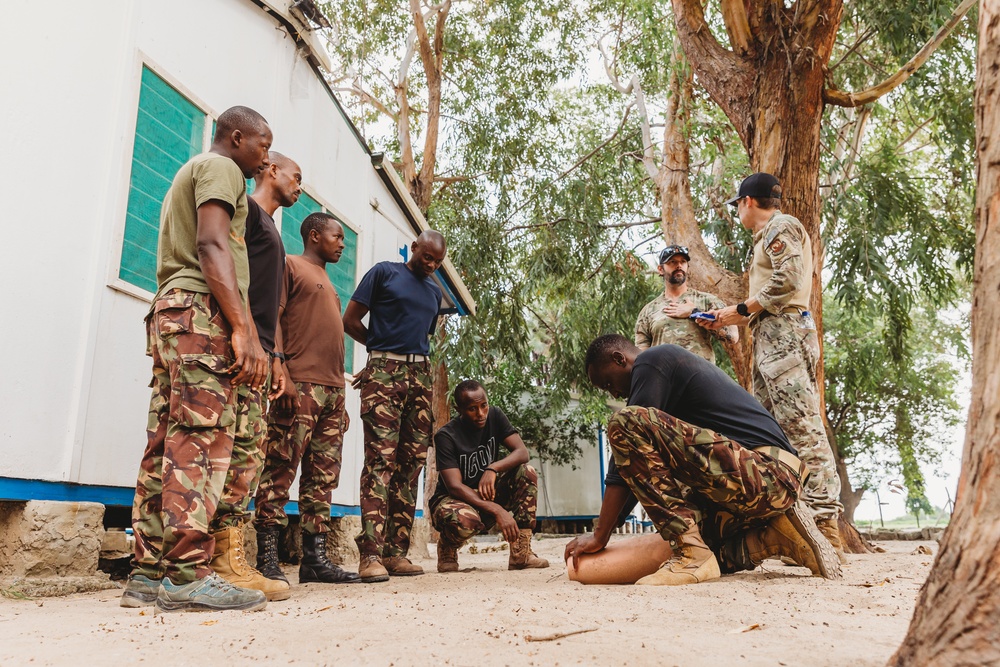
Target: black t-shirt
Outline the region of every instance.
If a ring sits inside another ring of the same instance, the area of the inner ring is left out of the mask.
[[[285,252],[280,234],[272,217],[255,202],[252,197],[247,197],[248,211],[245,235],[250,274],[250,282],[248,292],[250,307],[261,345],[266,352],[274,353],[275,335],[285,260]]]
[[[650,348],[637,356],[633,366],[628,405],[656,408],[676,418],[699,427],[713,430],[745,447],[777,446],[790,452],[796,453],[773,416],[751,395],[715,365],[676,345],[669,344]],[[605,480],[606,485],[627,486],[612,458]],[[628,513],[635,504],[634,496],[630,495]]]
[[[447,469],[459,469],[462,476],[462,483],[471,488],[476,489],[485,469],[501,457],[499,450],[500,446],[507,437],[518,432],[510,423],[505,414],[498,407],[490,406],[485,426],[481,429],[468,423],[459,416],[451,420],[435,434],[434,438],[437,466],[439,471]],[[440,476],[435,495],[447,495],[447,490]]]

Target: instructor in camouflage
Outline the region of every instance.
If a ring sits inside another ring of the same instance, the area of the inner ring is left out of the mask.
[[[361,532],[356,539],[360,554],[359,574],[365,583],[387,581],[390,576],[410,576],[423,574],[423,570],[407,558],[414,515],[419,476],[426,460],[432,430],[431,391],[432,385],[428,343],[437,323],[443,293],[431,277],[445,259],[446,241],[439,232],[430,229],[421,233],[410,247],[411,256],[407,262],[379,262],[366,273],[352,296],[343,317],[345,332],[368,348],[368,363],[352,384],[361,391],[361,417],[364,426],[365,458],[360,480]],[[361,319],[370,313],[368,327]]]
[[[572,540],[563,554],[577,567],[579,555],[598,552],[607,545],[612,529],[640,502],[663,539],[670,544],[671,556],[657,571],[638,580],[637,585],[685,585],[717,579],[722,573],[753,569],[769,556],[782,555],[809,569],[813,574],[830,578],[839,577],[840,569],[832,548],[820,534],[807,508],[796,500],[808,470],[796,456],[773,416],[719,368],[676,345],[664,345],[642,351],[621,335],[611,334],[597,338],[586,351],[586,370],[592,384],[629,404],[608,420],[607,435],[614,456],[595,533]]]
[[[749,322],[753,335],[753,388],[756,398],[773,414],[811,472],[804,494],[820,529],[835,548],[842,563],[846,562],[836,521],[844,509],[839,499],[841,487],[833,454],[821,416],[816,372],[819,361],[819,347],[815,324],[809,313],[813,268],[812,244],[800,220],[779,211],[781,187],[774,175],[760,172],[747,177],[741,184],[737,196],[727,203],[736,207],[742,224],[753,233],[754,246],[749,275],[750,296],[745,302],[711,312],[717,320],[704,326],[713,328]]]
[[[688,285],[690,255],[687,247],[673,244],[660,251],[657,271],[664,281],[664,290],[640,311],[635,328],[635,345],[641,349],[664,344],[674,344],[679,345],[714,364],[715,355],[711,342],[713,336],[730,343],[739,342],[739,329],[735,325],[712,331],[699,326],[690,318],[695,314],[725,307],[724,302],[714,295],[696,290]]]
[[[216,543],[208,529],[221,497],[231,457],[236,428],[250,414],[252,393],[264,387],[269,365],[252,323],[247,302],[249,269],[244,236],[247,213],[246,180],[267,168],[272,134],[264,118],[248,107],[234,107],[220,114],[210,152],[193,157],[178,171],[164,200],[161,212],[157,265],[158,289],[147,317],[147,351],[154,361],[146,446],[138,475],[132,518],[136,542],[133,569],[121,598],[122,607],[155,605],[157,611],[258,610],[267,606],[264,592],[236,587],[214,574],[210,566]]]

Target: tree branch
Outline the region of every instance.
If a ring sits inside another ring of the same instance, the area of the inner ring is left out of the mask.
[[[397,114],[393,112],[383,103],[372,94],[356,84],[349,86],[333,87],[334,92],[342,92],[351,94],[357,97],[364,103],[369,104],[394,121],[398,120]]]
[[[613,87],[622,94],[632,94],[639,113],[643,146],[642,163],[649,177],[655,181],[659,172],[655,157],[655,151],[651,136],[651,125],[649,119],[644,95],[638,75],[633,75],[627,86],[623,86],[603,45],[602,40],[598,40],[598,47],[601,53],[606,73]]]
[[[751,51],[751,33],[743,0],[721,0],[721,11],[730,42],[736,55],[748,55]]]
[[[829,104],[846,107],[856,107],[871,103],[892,90],[907,80],[916,70],[920,68],[933,53],[946,39],[969,10],[976,4],[976,0],[962,0],[949,19],[919,51],[913,58],[894,74],[875,86],[858,93],[843,92],[835,88],[828,88],[824,90],[824,101]]]

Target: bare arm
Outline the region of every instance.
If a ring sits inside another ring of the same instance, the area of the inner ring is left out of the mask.
[[[254,387],[262,387],[267,373],[267,359],[252,329],[252,321],[239,293],[234,261],[229,248],[229,238],[231,217],[229,208],[220,201],[211,200],[198,207],[197,249],[200,265],[211,293],[220,306],[222,312],[232,329],[231,343],[236,361],[231,370],[235,371],[234,384],[248,384]]]
[[[343,321],[345,332],[358,342],[362,344],[367,344],[368,330],[362,321],[363,317],[369,312],[369,308],[354,300],[350,300],[343,316]]]
[[[482,476],[478,488],[480,496],[489,501],[493,501],[495,497],[495,482],[498,474],[528,463],[530,457],[528,451],[519,434],[515,433],[507,437],[502,443],[510,452],[506,457],[490,464]]]
[[[597,525],[593,534],[583,535],[572,540],[566,547],[564,553],[564,561],[573,558],[574,568],[578,567],[578,559],[581,554],[599,552],[607,545],[613,530],[616,526],[618,518],[628,499],[629,495],[628,487],[616,485],[610,485],[606,487]]]

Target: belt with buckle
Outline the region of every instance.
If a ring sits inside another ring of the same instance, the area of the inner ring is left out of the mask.
[[[803,485],[811,472],[804,462],[795,455],[782,448],[775,446],[763,446],[754,448],[753,451],[762,453],[779,462],[791,470]]]
[[[427,355],[421,354],[402,354],[386,351],[380,351],[374,350],[369,352],[368,356],[368,360],[382,358],[410,363],[419,362],[426,362],[428,359]]]

